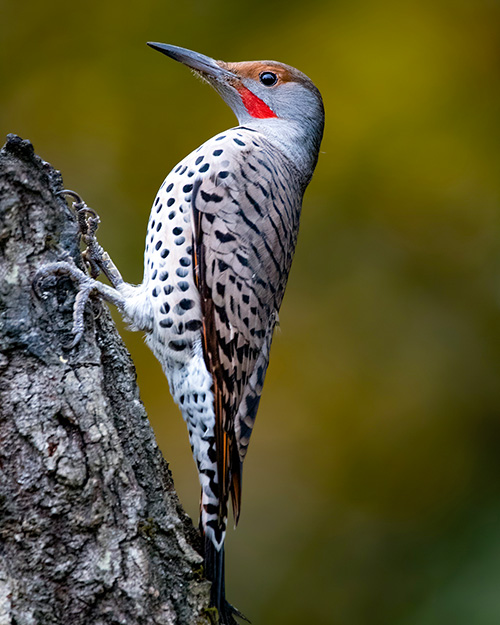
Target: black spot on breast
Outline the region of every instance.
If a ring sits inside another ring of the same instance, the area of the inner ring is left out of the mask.
[[[155,200],[154,205],[155,206],[158,204],[159,200],[159,196],[157,196]]]
[[[226,136],[224,135],[217,137],[216,140],[217,141],[223,140]]]
[[[186,184],[185,186],[184,184],[183,191],[184,193],[188,193],[192,191],[193,185],[191,184]]]
[[[173,320],[170,318],[160,319],[159,325],[164,328],[168,328],[172,327],[173,323]]]
[[[159,222],[156,228],[157,232],[159,232],[162,227],[162,223],[160,222]]]
[[[222,148],[217,150],[216,149],[213,153],[214,156],[220,156],[223,152]]]
[[[183,340],[173,340],[168,343],[168,347],[175,351],[179,352],[184,350],[185,349],[187,345],[185,341]]]
[[[155,279],[157,275],[157,270],[155,270],[152,275],[152,280],[156,280]]]
[[[205,173],[209,168],[209,163],[205,163],[202,167],[199,168],[199,172],[201,173]]]
[[[160,313],[163,314],[168,314],[170,310],[170,305],[166,302],[164,302],[160,308]]]
[[[199,165],[204,159],[204,156],[200,156],[196,159],[195,164],[195,165]]]
[[[157,214],[158,213],[162,210],[162,204],[160,203],[156,210]]]
[[[159,278],[161,281],[165,281],[168,277],[169,276],[168,271],[162,271],[160,274]]]
[[[176,271],[176,275],[179,277],[183,278],[187,276],[189,272],[188,271],[187,269],[183,268],[178,268]]]
[[[189,289],[189,285],[188,282],[184,281],[180,281],[177,285],[180,290],[184,292],[188,290]]]
[[[166,248],[164,248],[161,253],[160,255],[163,259],[167,257],[169,254],[169,250]]]
[[[182,257],[180,260],[180,264],[181,266],[186,267],[190,266],[191,262],[191,259],[187,257]]]
[[[219,172],[218,176],[223,179],[227,178],[229,176],[229,172],[227,171],[223,171]]]
[[[181,227],[175,227],[173,230],[173,234],[177,236],[181,234],[182,234],[183,230]]]
[[[155,248],[158,251],[161,247],[162,245],[162,241],[160,240],[156,243]]]
[[[184,298],[179,302],[178,306],[182,309],[186,311],[189,310],[194,307],[194,301],[190,299]]]
[[[174,288],[172,285],[165,285],[163,288],[165,295],[169,295],[173,292]]]
[[[174,183],[170,183],[166,189],[167,194],[168,193],[172,190],[174,185],[172,184]]]
[[[245,143],[239,139],[235,138],[232,140],[237,144],[241,146],[245,146]]]
[[[171,220],[175,218],[176,213],[175,211],[171,211],[168,216],[169,220]]]
[[[172,198],[172,197],[168,199],[167,203],[167,207],[168,207],[172,206],[175,202],[175,198]]]
[[[177,238],[174,241],[175,244],[179,246],[183,244],[185,241],[185,237],[182,236]]]
[[[196,331],[202,328],[203,323],[199,320],[191,320],[187,322],[186,322],[185,326],[186,330],[192,331]]]
[[[152,295],[153,297],[157,297],[159,294],[159,290],[156,286],[152,291]]]

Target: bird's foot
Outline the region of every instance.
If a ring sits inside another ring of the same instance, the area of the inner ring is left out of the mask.
[[[122,296],[114,289],[96,280],[79,269],[72,260],[49,263],[40,268],[34,276],[33,286],[38,296],[42,298],[46,297],[46,292],[43,287],[43,282],[49,278],[57,276],[62,276],[69,277],[76,285],[78,290],[73,307],[73,325],[72,329],[73,339],[66,347],[70,350],[77,345],[81,339],[84,329],[84,314],[85,306],[90,296],[95,293],[116,305],[119,309],[123,309],[124,300]]]
[[[35,274],[33,282],[33,287],[37,295],[43,299],[47,297],[47,291],[44,284],[48,279],[63,276],[68,277],[76,284],[78,289],[73,308],[73,326],[72,328],[73,340],[64,347],[70,349],[76,346],[81,339],[84,329],[84,312],[85,306],[91,293],[96,290],[99,283],[79,269],[72,260],[49,263],[40,268]]]
[[[90,275],[94,279],[98,277],[101,270],[115,288],[124,282],[120,273],[107,253],[98,242],[96,236],[96,232],[100,223],[100,219],[95,210],[87,206],[80,196],[76,192],[66,189],[59,192],[59,195],[69,196],[74,200],[72,205],[77,215],[79,227],[83,241],[87,247],[82,254],[84,260],[89,269]]]
[[[108,255],[99,244],[95,236],[100,220],[96,212],[87,206],[77,193],[65,189],[59,193],[63,195],[68,195],[74,199],[73,206],[77,214],[80,231],[87,248],[82,255],[89,269],[90,275],[78,268],[70,257],[65,260],[49,263],[40,268],[34,276],[33,287],[40,298],[46,297],[46,291],[43,287],[43,282],[52,277],[62,276],[70,278],[74,282],[78,289],[73,308],[73,325],[72,329],[73,339],[66,347],[70,349],[76,346],[80,341],[84,330],[84,312],[86,303],[92,294],[97,294],[104,299],[116,305],[122,311],[124,304],[124,297],[115,289],[123,283],[123,279]],[[103,284],[95,279],[99,274],[101,270],[112,283],[113,287]]]

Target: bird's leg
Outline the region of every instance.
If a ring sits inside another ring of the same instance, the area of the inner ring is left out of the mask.
[[[38,270],[34,278],[34,288],[39,295],[43,296],[41,285],[42,281],[52,276],[66,276],[72,279],[78,287],[78,292],[75,300],[73,312],[73,327],[72,332],[74,337],[68,348],[74,347],[81,339],[84,329],[84,309],[90,295],[96,293],[104,299],[112,303],[123,313],[126,298],[116,289],[125,283],[120,273],[110,258],[97,241],[95,234],[100,221],[95,211],[87,206],[74,191],[63,190],[60,194],[68,195],[74,198],[73,206],[76,210],[81,233],[87,248],[83,253],[83,257],[89,268],[90,276],[78,268],[71,258],[67,260],[49,263]],[[96,280],[101,270],[114,286],[110,287]]]

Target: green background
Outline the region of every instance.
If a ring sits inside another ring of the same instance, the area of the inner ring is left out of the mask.
[[[379,0],[324,0],[233,3],[213,0],[120,2],[113,0],[79,2],[0,0],[0,135],[13,132],[31,140],[39,154],[63,172],[65,185],[79,192],[102,217],[99,239],[130,282],[141,281],[144,235],[151,203],[165,175],[181,158],[213,134],[235,124],[231,111],[185,68],[146,47],[147,40],[178,44],[227,61],[274,59],[294,65],[310,76],[324,94],[326,130],[316,174],[306,194],[298,247],[274,345],[261,407],[245,467],[242,517],[237,532],[228,531],[228,597],[258,625],[463,625],[500,624],[500,5],[497,0]],[[159,366],[139,335],[122,330],[136,364],[142,396],[186,509],[196,518],[199,490],[184,425]]]

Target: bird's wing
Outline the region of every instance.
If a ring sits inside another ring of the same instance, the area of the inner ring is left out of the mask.
[[[230,491],[232,495],[234,518],[238,520],[241,498],[241,468],[253,425],[268,362],[273,329],[277,319],[295,246],[302,194],[283,156],[262,148],[239,151],[226,164],[227,168],[195,181],[192,198],[194,242],[193,249],[196,282],[200,293],[203,313],[203,345],[206,364],[213,378],[216,422],[216,447],[220,494],[219,515],[227,515],[227,501]]]

